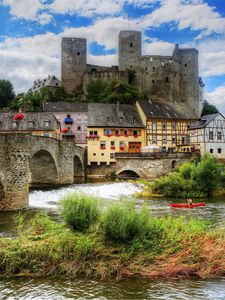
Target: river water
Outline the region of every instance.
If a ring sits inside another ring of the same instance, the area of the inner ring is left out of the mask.
[[[225,278],[219,278],[212,280],[199,280],[193,279],[183,280],[159,280],[151,281],[142,279],[104,282],[100,281],[83,279],[53,278],[16,278],[12,279],[0,279],[0,299],[105,299],[151,299],[208,300],[225,300]],[[117,201],[122,197],[127,197],[131,199],[135,193],[139,191],[139,188],[128,182],[102,182],[100,183],[94,183],[76,184],[65,187],[46,190],[35,190],[31,191],[29,200],[30,208],[24,212],[29,219],[39,209],[49,212],[53,218],[58,218],[57,209],[57,203],[65,194],[77,190],[100,197],[107,206],[112,201]],[[158,199],[146,200],[139,198],[135,198],[137,208],[145,203],[149,206],[151,215],[168,216],[170,215],[175,216],[183,215],[186,217],[201,217],[210,220],[213,226],[224,226],[225,206],[225,198],[217,198],[206,200],[207,204],[205,208],[185,209],[171,209],[168,204],[176,201],[173,199]],[[13,220],[15,213],[0,212],[0,236],[16,236],[16,230]],[[177,203],[183,200],[176,200]]]

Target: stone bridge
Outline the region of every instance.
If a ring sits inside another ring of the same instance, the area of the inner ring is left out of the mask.
[[[176,168],[184,162],[190,159],[191,153],[155,153],[144,156],[145,155],[139,155],[122,153],[117,155],[117,162],[110,165],[90,165],[92,166],[87,168],[88,176],[107,176],[114,175],[120,177],[138,177],[142,178],[153,179],[159,177],[168,173]]]
[[[58,141],[47,137],[37,137],[24,133],[18,133],[14,134],[0,134],[0,210],[11,210],[24,208],[28,206],[29,186],[31,185],[44,184],[70,184],[74,182],[74,176],[85,176],[85,149],[77,146],[73,143]]]

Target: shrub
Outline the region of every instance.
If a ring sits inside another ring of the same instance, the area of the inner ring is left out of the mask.
[[[91,225],[95,224],[99,218],[100,214],[99,203],[99,199],[80,193],[73,193],[66,196],[60,201],[60,205],[62,209],[62,216],[67,225],[75,231],[80,231],[82,232],[90,229]]]
[[[104,235],[106,239],[114,241],[123,242],[127,242],[138,236],[145,235],[148,230],[148,226],[149,214],[147,208],[143,207],[139,212],[135,210],[134,203],[130,203],[126,201],[122,201],[114,204],[110,207],[107,210],[103,215],[101,222],[101,226]]]

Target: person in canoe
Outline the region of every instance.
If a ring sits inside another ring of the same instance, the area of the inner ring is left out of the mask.
[[[192,207],[193,202],[192,198],[187,198],[187,202],[189,205],[189,207]]]

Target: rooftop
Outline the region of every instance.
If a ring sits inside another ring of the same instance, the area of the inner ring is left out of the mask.
[[[88,110],[88,103],[79,103],[61,102],[48,102],[44,104],[44,111],[49,112],[87,112]]]

